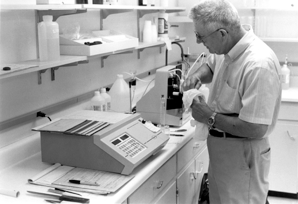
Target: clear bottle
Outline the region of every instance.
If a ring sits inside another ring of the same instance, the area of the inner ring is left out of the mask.
[[[101,88],[101,95],[105,100],[105,109],[106,111],[110,111],[111,109],[111,96],[107,93],[106,92],[106,88]]]
[[[289,88],[290,80],[290,69],[288,67],[288,60],[286,56],[285,60],[285,64],[282,66],[281,71],[281,77],[282,89],[287,89]]]
[[[116,80],[112,86],[109,92],[109,94],[111,97],[111,109],[112,111],[121,112],[128,112],[130,109],[130,93],[129,86],[124,79],[123,76],[123,75],[118,74]]]
[[[48,15],[44,15],[43,18],[43,24],[41,27],[43,28],[41,29],[44,33],[44,29],[45,27],[46,36],[45,34],[46,39],[47,55],[47,59],[45,60],[59,60],[60,58],[60,52],[59,33],[59,26],[57,22],[53,22],[53,16]],[[45,44],[43,40],[43,44],[40,45],[39,48]],[[40,35],[43,37],[44,37],[44,35]]]
[[[95,111],[104,111],[105,100],[102,96],[101,98],[101,95],[99,91],[96,91],[95,90],[94,95],[91,100],[90,102],[91,104],[91,109]]]

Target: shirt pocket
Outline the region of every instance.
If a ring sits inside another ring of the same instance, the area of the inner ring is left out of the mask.
[[[237,89],[230,87],[228,83],[226,82],[224,82],[224,83],[218,98],[218,108],[221,113],[239,113],[242,106],[241,103],[241,99],[240,97]]]

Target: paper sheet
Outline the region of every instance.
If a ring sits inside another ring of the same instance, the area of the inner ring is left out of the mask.
[[[83,110],[74,113],[68,116],[62,118],[69,119],[86,119],[90,120],[101,121],[111,123],[116,123],[130,116],[130,114],[121,113],[113,112],[102,112],[87,110]]]
[[[39,174],[33,178],[29,179],[28,178],[28,182],[32,184],[46,186],[56,188],[62,188],[68,190],[98,194],[107,194],[116,191],[124,185],[134,177],[134,175],[127,176],[119,174],[101,171],[88,169],[78,168],[67,166],[62,166],[59,164],[55,164]],[[74,184],[69,182],[70,179],[74,179],[87,181],[91,181],[100,184],[99,186],[94,186],[79,184]]]
[[[97,190],[101,191],[114,192],[120,187],[124,185],[126,183],[134,177],[132,176],[126,176],[119,174],[107,172],[88,169],[79,168],[75,168],[71,170],[65,175],[53,183],[54,185],[68,186],[72,187],[76,189],[78,188],[82,188],[96,191]],[[99,184],[99,186],[95,186],[80,184],[73,184],[68,181],[72,179],[79,180],[90,182],[95,182]]]

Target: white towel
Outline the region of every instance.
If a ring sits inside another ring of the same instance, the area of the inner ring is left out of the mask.
[[[202,92],[196,89],[191,89],[189,90],[184,92],[183,94],[183,98],[182,98],[185,109],[185,111],[189,112],[191,109],[190,107],[193,101],[193,100],[196,96],[200,96],[201,97],[205,100],[205,97]],[[196,127],[195,132],[194,139],[199,141],[203,141],[207,139],[208,135],[208,126],[193,119],[190,122],[191,126],[194,127],[194,126]]]

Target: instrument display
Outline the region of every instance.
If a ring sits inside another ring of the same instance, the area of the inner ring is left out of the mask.
[[[126,154],[132,158],[136,156],[142,152],[147,149],[147,147],[131,136],[126,133],[123,133],[123,134],[116,138],[111,141],[112,144],[116,146]]]

